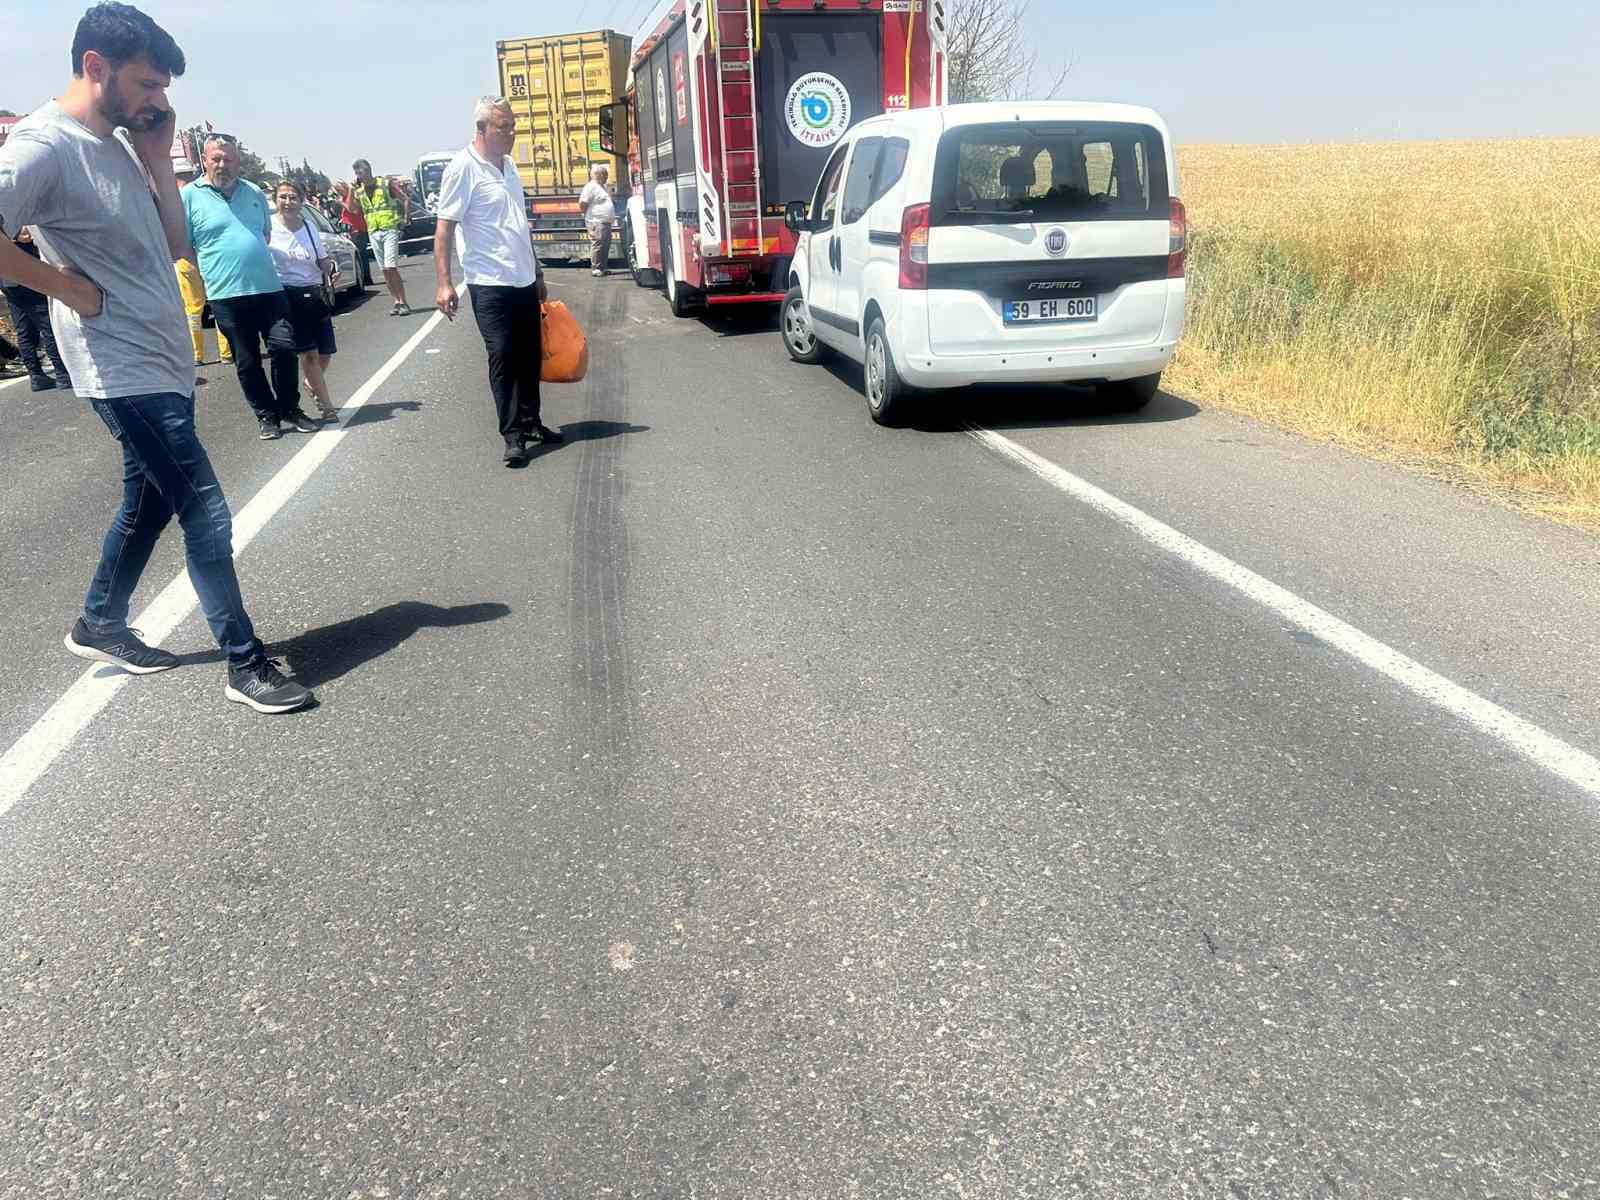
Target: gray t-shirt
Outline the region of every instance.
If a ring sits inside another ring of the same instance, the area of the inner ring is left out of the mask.
[[[193,394],[195,379],[192,347],[170,250],[147,178],[131,147],[120,134],[102,139],[51,101],[17,124],[0,150],[0,219],[9,235],[30,224],[45,262],[79,271],[100,286],[106,296],[101,314],[87,319],[54,299],[49,306],[56,340],[78,396],[111,399],[157,393]]]

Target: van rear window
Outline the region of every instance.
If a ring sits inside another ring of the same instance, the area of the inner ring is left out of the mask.
[[[1155,128],[1138,124],[1099,122],[1013,122],[1001,124],[956,127],[943,135],[935,164],[932,223],[944,225],[1057,221],[1168,219],[1168,192],[1164,145]]]

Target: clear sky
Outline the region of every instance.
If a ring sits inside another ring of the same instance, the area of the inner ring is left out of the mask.
[[[1221,0],[1217,2],[1032,0],[1026,19],[1046,76],[1054,64],[1071,62],[1064,97],[1144,102],[1162,111],[1180,142],[1280,142],[1600,133],[1600,0],[1378,4],[1357,0],[1316,4],[1285,0]],[[191,65],[170,95],[182,118],[235,132],[271,163],[282,153],[338,176],[354,156],[368,156],[380,170],[404,172],[421,152],[458,147],[469,139],[472,100],[495,90],[495,40],[609,26],[630,33],[655,0],[299,0],[146,0],[142,7],[174,33]],[[80,0],[0,0],[0,106],[24,112],[60,90],[68,73],[71,33],[84,5]]]

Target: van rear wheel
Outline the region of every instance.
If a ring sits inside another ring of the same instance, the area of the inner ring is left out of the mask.
[[[869,414],[874,422],[886,426],[895,426],[903,420],[908,406],[907,387],[899,378],[887,337],[883,317],[873,317],[866,336],[864,374]]]
[[[1158,393],[1161,373],[1154,374],[1102,385],[1099,395],[1117,412],[1136,412],[1146,407]]]

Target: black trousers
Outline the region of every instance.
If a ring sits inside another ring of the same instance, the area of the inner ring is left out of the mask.
[[[281,291],[210,301],[217,325],[232,346],[238,378],[247,401],[258,418],[287,420],[299,409],[299,368],[286,294]],[[263,341],[270,359],[272,381],[270,388],[261,361]]]
[[[502,436],[513,437],[540,424],[540,377],[542,361],[541,344],[542,327],[537,284],[521,288],[469,285],[475,319],[486,346],[489,378]]]
[[[8,283],[3,290],[17,335],[17,344],[23,362],[30,375],[52,375],[59,386],[70,387],[68,372],[61,358],[53,335],[47,297],[22,285]]]

